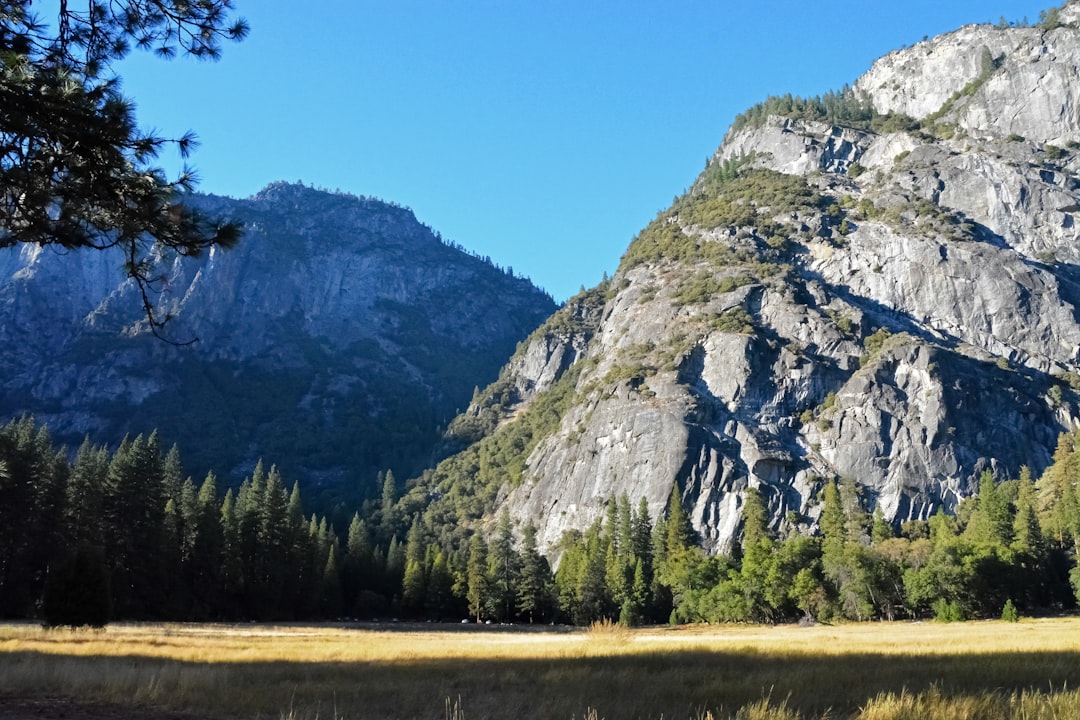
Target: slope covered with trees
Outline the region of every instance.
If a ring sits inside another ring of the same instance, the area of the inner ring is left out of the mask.
[[[156,434],[127,438],[114,450],[84,442],[70,462],[45,429],[25,418],[0,428],[0,617],[41,619],[48,624],[103,624],[112,619],[254,620],[370,618],[589,623],[605,619],[629,625],[660,622],[782,622],[801,618],[866,620],[932,616],[944,620],[1060,611],[1074,607],[1080,579],[1076,558],[1080,526],[1080,431],[1062,435],[1053,465],[1036,482],[1025,470],[1019,478],[999,481],[988,472],[981,477],[979,494],[962,503],[956,516],[938,513],[929,520],[905,523],[899,532],[866,507],[857,483],[824,483],[819,537],[805,534],[796,517],[783,537],[770,530],[763,500],[751,490],[741,512],[741,541],[730,555],[706,555],[676,492],[661,517],[651,518],[647,503],[612,497],[605,515],[584,532],[568,531],[559,544],[560,561],[556,573],[538,549],[535,526],[514,527],[506,511],[484,532],[473,532],[464,546],[447,543],[441,529],[402,515],[393,474],[384,477],[384,495],[342,528],[305,511],[299,487],[260,463],[237,490],[222,491],[213,473],[198,482],[185,475],[177,448],[164,452]]]

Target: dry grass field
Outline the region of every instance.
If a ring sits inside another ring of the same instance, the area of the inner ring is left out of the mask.
[[[353,626],[115,625],[101,631],[46,630],[27,624],[0,625],[0,720],[57,716],[31,711],[45,701],[62,704],[69,698],[88,705],[68,706],[68,717],[91,714],[86,708],[98,706],[99,717],[174,718],[178,712],[200,717],[323,720],[382,718],[482,719],[508,718],[692,720],[738,718],[749,720],[887,720],[1080,718],[1080,648],[1080,619],[1050,619],[1009,623],[884,623],[831,626],[714,626],[628,630],[465,626]]]

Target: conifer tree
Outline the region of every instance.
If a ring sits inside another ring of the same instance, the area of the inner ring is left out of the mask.
[[[165,586],[162,552],[162,532],[166,500],[163,479],[163,467],[159,441],[156,432],[145,439],[140,435],[133,440],[125,439],[114,455],[109,472],[107,535],[109,543],[106,552],[111,571],[111,583],[118,616],[135,619],[148,619],[154,617],[157,609],[163,606]]]
[[[425,570],[426,548],[418,514],[413,519],[407,538],[405,550],[405,566],[402,583],[402,608],[405,613],[415,616],[419,615],[424,608],[426,588],[426,575]]]
[[[220,588],[223,613],[228,617],[235,618],[243,616],[243,601],[245,586],[245,568],[239,516],[234,492],[229,488],[222,502],[220,513],[220,521],[222,536],[222,544],[220,574]]]
[[[70,548],[80,545],[104,548],[105,495],[109,464],[108,452],[105,448],[93,446],[87,437],[77,452],[66,489],[64,507],[65,541]]]
[[[517,588],[517,610],[531,623],[537,620],[544,620],[550,602],[551,588],[551,571],[547,560],[539,552],[537,542],[537,531],[534,524],[528,523],[523,530],[520,579]]]
[[[767,599],[769,577],[773,570],[774,558],[774,544],[768,533],[766,508],[758,488],[751,488],[746,489],[742,517],[743,538],[742,547],[742,566],[740,572],[740,583],[744,598],[745,606],[751,618],[757,622],[772,621],[774,609]]]
[[[510,622],[513,618],[516,601],[515,590],[520,569],[520,559],[516,551],[512,526],[508,511],[505,507],[501,513],[495,535],[489,547],[489,570],[491,578],[491,598],[493,615],[500,622]]]
[[[1012,548],[1018,553],[1028,555],[1034,558],[1042,558],[1045,551],[1045,546],[1035,507],[1035,486],[1028,466],[1022,466],[1017,487],[1016,509],[1013,527],[1013,539]]]
[[[0,481],[0,616],[25,617],[31,615],[43,589],[47,567],[56,550],[60,535],[64,498],[68,472],[66,459],[54,450],[47,428],[37,426],[33,419],[25,416],[0,430],[0,459],[6,464],[6,474]]]
[[[399,520],[395,506],[398,495],[396,480],[392,470],[387,469],[382,478],[382,490],[380,511],[379,534],[381,538],[387,539],[393,536],[397,531]]]
[[[400,594],[407,562],[405,545],[399,542],[396,536],[391,539],[387,550],[385,568],[384,592],[389,597],[396,597],[400,601]]]
[[[340,574],[336,543],[330,543],[328,551],[326,561],[321,574],[321,608],[322,616],[326,618],[335,618],[340,617],[342,609],[342,600]]]
[[[1001,496],[991,470],[986,470],[980,475],[978,498],[963,535],[966,540],[977,545],[1002,548],[1012,544],[1012,519],[1007,501]]]
[[[490,598],[490,585],[488,573],[487,547],[481,533],[474,533],[470,540],[467,570],[467,589],[466,596],[470,616],[475,618],[478,623],[482,621],[485,612]]]
[[[261,597],[257,601],[261,618],[270,619],[287,616],[284,600],[287,577],[296,573],[291,550],[291,536],[288,509],[288,501],[281,476],[276,467],[272,466],[261,491],[260,504],[256,511],[257,521],[257,541],[255,559],[255,577]]]
[[[223,554],[224,539],[217,497],[216,477],[210,472],[199,488],[192,525],[194,532],[189,559],[185,571],[192,598],[192,619],[205,620],[218,616],[221,612],[220,605],[224,575],[222,566],[228,561]]]
[[[371,590],[376,584],[372,567],[373,559],[373,550],[366,524],[357,511],[351,520],[346,539],[346,545],[342,568],[342,593],[345,612],[354,614],[358,612],[357,602],[363,589]]]
[[[453,585],[453,577],[445,554],[440,549],[429,545],[426,563],[428,570],[424,606],[428,617],[437,620],[446,618],[452,615],[454,610]]]

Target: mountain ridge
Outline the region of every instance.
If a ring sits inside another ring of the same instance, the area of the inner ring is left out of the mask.
[[[85,432],[106,443],[157,427],[166,442],[178,442],[190,467],[241,476],[262,456],[310,482],[358,487],[373,482],[377,470],[394,469],[402,476],[426,462],[443,426],[467,402],[473,386],[487,383],[514,345],[555,309],[553,300],[530,283],[445,243],[407,209],[389,203],[276,182],[247,200],[198,195],[191,200],[208,213],[235,217],[245,222],[245,239],[233,250],[213,249],[197,260],[160,255],[152,258],[160,292],[152,298],[158,310],[172,315],[165,334],[175,341],[199,338],[199,343],[180,349],[150,336],[136,288],[122,278],[122,258],[111,252],[56,253],[49,248],[26,246],[0,253],[0,361],[5,415],[31,412],[73,448]]]

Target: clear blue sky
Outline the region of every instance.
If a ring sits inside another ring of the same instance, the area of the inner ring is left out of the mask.
[[[246,198],[275,179],[387,199],[411,207],[421,221],[469,249],[528,276],[560,301],[612,272],[633,235],[695,179],[737,113],[771,94],[815,95],[851,83],[884,53],[968,23],[1037,18],[1052,0],[695,0],[662,2],[565,0],[380,0],[237,0],[239,14],[249,19],[253,32],[244,43],[228,45],[217,63],[132,56],[118,67],[143,125],[174,136],[193,129],[203,143],[192,158],[206,192]]]

